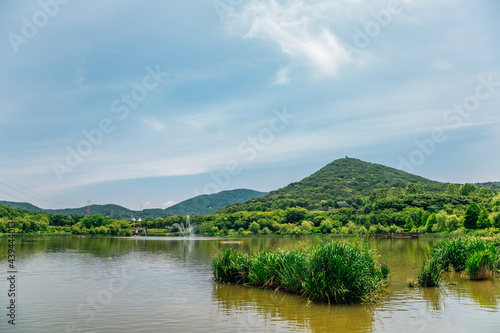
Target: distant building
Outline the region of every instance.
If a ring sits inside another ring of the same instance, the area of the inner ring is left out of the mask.
[[[345,201],[340,201],[338,202],[337,203],[337,207],[340,208],[351,208],[351,206]]]

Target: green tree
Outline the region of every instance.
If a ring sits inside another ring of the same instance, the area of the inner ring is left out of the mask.
[[[216,226],[215,226],[211,228],[211,230],[210,234],[213,235],[217,235],[219,232],[219,228]]]
[[[333,227],[332,223],[328,220],[323,220],[320,225],[320,229],[322,233],[326,233],[324,234],[330,233],[333,228]]]
[[[406,220],[406,222],[404,226],[404,229],[409,231],[413,229],[414,227],[415,229],[415,225],[411,216],[408,216]]]
[[[460,192],[460,185],[456,184],[449,183],[446,190],[446,194],[454,196],[458,195]]]
[[[272,232],[268,227],[266,227],[262,229],[262,233],[265,235],[269,235],[273,233]]]
[[[331,221],[333,228],[338,229],[340,229],[343,225],[341,221],[337,220],[332,220],[334,221]]]
[[[481,187],[478,192],[478,196],[485,198],[489,198],[494,196],[495,194],[491,189],[483,187]]]
[[[500,228],[500,213],[496,213],[493,217],[493,224],[495,228]]]
[[[426,222],[426,225],[425,225],[427,232],[431,232],[432,230],[432,226],[436,224],[437,222],[437,218],[435,213],[434,213],[430,215]]]
[[[288,223],[296,223],[300,222],[304,219],[307,212],[308,212],[306,209],[298,207],[294,207],[296,208],[287,208],[285,212],[285,222]]]
[[[248,229],[250,231],[254,234],[258,234],[258,233],[260,229],[260,225],[256,222],[255,221],[251,223]]]
[[[464,227],[468,229],[477,229],[477,223],[479,216],[481,212],[481,208],[474,202],[472,202],[468,207],[465,213],[464,218]]]
[[[492,226],[492,222],[489,219],[489,215],[488,211],[482,209],[478,217],[477,226],[478,229],[483,229],[488,228]]]
[[[405,189],[406,193],[412,195],[418,194],[422,194],[424,193],[424,189],[422,185],[420,184],[409,182],[411,183],[408,183]]]
[[[303,228],[304,233],[308,233],[310,232],[312,228],[312,224],[311,223],[307,221],[303,221],[301,224],[302,230]]]
[[[460,194],[464,196],[469,196],[475,194],[477,190],[477,188],[474,184],[468,183],[466,183],[460,187]]]

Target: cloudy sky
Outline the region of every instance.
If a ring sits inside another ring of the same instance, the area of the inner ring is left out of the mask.
[[[456,182],[500,181],[500,42],[500,3],[495,0],[334,0],[196,0],[96,1],[60,0],[22,1],[4,0],[0,4],[0,200],[26,201],[45,208],[81,207],[88,199],[97,204],[116,203],[132,209],[166,207],[198,194],[238,188],[270,191],[304,178],[335,159],[347,156],[394,167],[439,181]]]

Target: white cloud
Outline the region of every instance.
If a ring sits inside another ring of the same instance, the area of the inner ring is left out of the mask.
[[[433,68],[439,70],[449,70],[453,68],[453,65],[450,63],[445,61],[441,61],[435,64],[434,64]]]
[[[274,84],[279,85],[285,85],[289,83],[290,82],[289,73],[289,68],[286,68],[282,69],[277,72]]]
[[[155,117],[149,117],[147,118],[140,118],[140,121],[144,123],[146,125],[151,129],[155,131],[163,131],[161,130],[165,129],[165,124],[159,119]]]
[[[178,202],[172,201],[165,201],[167,202],[163,202],[161,206],[162,206],[163,209],[170,207],[176,204]]]
[[[233,14],[229,28],[232,32],[244,38],[254,38],[269,41],[279,46],[282,52],[290,57],[293,67],[308,67],[313,69],[317,77],[335,77],[340,67],[350,62],[350,57],[348,52],[334,33],[322,23],[325,7],[331,7],[336,5],[321,3],[315,3],[311,4],[304,1],[298,1],[288,5],[282,5],[272,0],[265,2],[259,2],[253,1],[240,12]],[[288,81],[281,70],[278,74],[278,83]]]

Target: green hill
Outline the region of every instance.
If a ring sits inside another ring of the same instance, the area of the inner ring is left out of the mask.
[[[236,189],[217,193],[209,195],[201,195],[184,201],[166,209],[145,209],[141,211],[134,211],[121,206],[112,204],[100,205],[90,205],[90,215],[101,215],[105,217],[113,215],[115,219],[130,219],[131,217],[144,219],[148,217],[157,218],[178,215],[204,215],[212,213],[228,205],[246,201],[258,197],[263,197],[266,193],[245,189]],[[70,216],[85,216],[87,212],[87,207],[59,209],[43,209],[28,203],[24,203],[7,201],[0,201],[0,204],[14,208],[21,209],[25,211],[40,213],[41,212],[53,214],[58,214]]]
[[[478,187],[483,187],[488,188],[494,191],[496,191],[500,190],[500,182],[488,182],[484,183],[476,183],[474,184]]]
[[[298,206],[303,207],[310,207],[321,204],[321,202],[331,200],[335,202],[342,201],[357,196],[369,196],[375,189],[384,190],[382,189],[403,190],[410,182],[420,184],[426,193],[435,193],[444,192],[448,184],[434,181],[396,169],[378,164],[366,162],[352,158],[342,158],[334,161],[308,177],[298,182],[292,183],[285,187],[269,193],[264,197],[251,200],[247,202],[228,206],[221,212],[232,212],[246,210],[266,210]]]
[[[204,215],[213,213],[231,204],[240,203],[256,198],[262,197],[268,193],[264,192],[260,192],[246,189],[238,189],[236,190],[230,190],[208,195],[201,195],[184,201],[166,209],[169,215]]]

